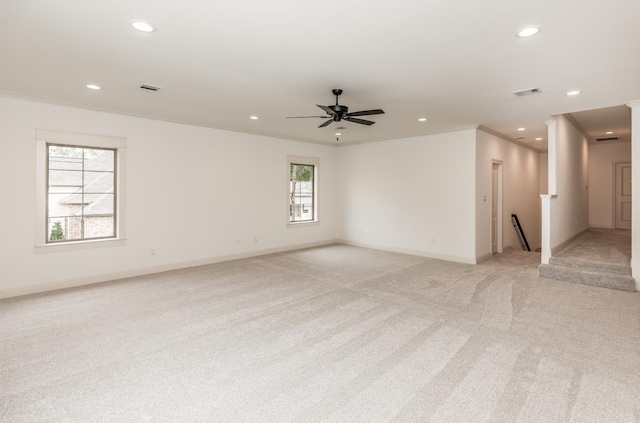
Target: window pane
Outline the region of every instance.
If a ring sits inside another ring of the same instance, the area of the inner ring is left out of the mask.
[[[75,170],[49,170],[49,186],[52,187],[81,187],[83,180],[83,172]]]
[[[85,205],[82,210],[82,214],[85,218],[85,220],[89,217],[101,216],[114,214],[114,194],[85,194]]]
[[[85,216],[84,225],[84,238],[93,238],[110,237],[115,236],[114,229],[114,216]]]
[[[84,170],[101,171],[114,171],[115,155],[115,151],[111,150],[95,149],[85,149],[84,154]]]
[[[101,172],[86,171],[84,174],[84,193],[113,193],[114,181],[114,173],[108,172]]]
[[[48,174],[49,184],[47,194],[48,206],[47,213],[48,227],[47,238],[49,242],[56,242],[96,238],[115,237],[115,168],[116,150],[84,147],[72,147],[49,144],[48,149]]]
[[[62,218],[49,218],[48,221],[48,230],[47,232],[49,241],[63,241],[68,239],[68,234],[67,230],[66,219]]]
[[[53,193],[48,194],[48,217],[52,218],[72,216],[80,216],[82,211],[82,205],[83,199],[81,194]]]
[[[314,165],[291,164],[290,169],[290,221],[303,221],[314,220],[314,194],[313,190],[314,186]]]

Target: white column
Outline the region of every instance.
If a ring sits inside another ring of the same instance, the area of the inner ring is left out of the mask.
[[[544,194],[540,195],[542,211],[541,216],[541,229],[542,233],[541,246],[541,264],[549,264],[549,260],[551,256],[551,242],[550,238],[551,222],[551,200],[557,196],[553,195]]]
[[[553,119],[545,122],[548,128],[548,194],[540,195],[541,199],[541,264],[549,264],[549,260],[551,256],[551,203],[552,199],[556,198],[556,172],[557,168],[556,163],[556,121]]]
[[[551,119],[551,120],[544,121],[548,128],[548,137],[547,135],[548,143],[548,195],[557,195],[557,137],[556,128],[557,124],[555,119]]]
[[[638,184],[634,183],[636,172],[640,175],[640,101],[636,101],[626,104],[632,109],[631,132],[632,166],[632,223],[631,236],[632,240],[631,251],[631,259],[632,275],[636,282],[636,290],[640,292],[640,205],[640,177]]]

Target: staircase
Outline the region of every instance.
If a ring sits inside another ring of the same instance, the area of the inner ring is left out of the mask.
[[[550,257],[550,264],[541,264],[538,268],[538,276],[550,279],[560,280],[589,285],[625,291],[635,291],[635,281],[631,274],[631,267],[626,265],[614,263],[601,262],[570,257],[560,257]]]

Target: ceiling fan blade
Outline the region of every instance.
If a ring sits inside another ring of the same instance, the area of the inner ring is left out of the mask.
[[[333,110],[326,106],[318,105],[316,106],[320,108],[323,110],[328,114],[332,116],[336,115],[336,114]]]
[[[380,109],[371,109],[373,110],[368,110],[360,111],[349,113],[348,112],[347,117],[362,116],[384,114],[384,111]]]
[[[369,126],[374,124],[375,122],[367,120],[349,117],[342,119],[350,122],[361,124]]]
[[[295,116],[293,117],[285,117],[288,119],[307,118],[322,118],[324,119],[332,117],[330,116]]]
[[[329,125],[333,122],[333,120],[329,120],[325,122],[318,127],[318,128],[322,128],[325,127]]]

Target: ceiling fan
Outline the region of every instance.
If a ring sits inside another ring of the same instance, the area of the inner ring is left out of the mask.
[[[384,111],[380,109],[367,110],[348,113],[348,106],[340,105],[338,103],[338,98],[342,93],[342,89],[333,89],[332,92],[336,98],[336,104],[328,106],[316,105],[328,114],[327,115],[319,116],[303,116],[287,117],[288,119],[299,118],[314,118],[329,119],[317,128],[322,128],[327,126],[334,122],[345,121],[369,126],[374,124],[375,122],[368,120],[356,118],[360,116],[367,116],[371,115],[384,114]]]

